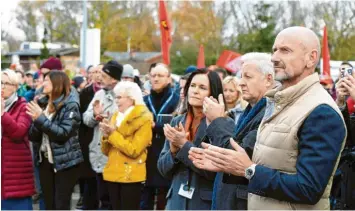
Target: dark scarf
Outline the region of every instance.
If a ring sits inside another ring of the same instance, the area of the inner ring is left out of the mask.
[[[264,97],[256,103],[253,107],[251,107],[250,103],[245,110],[241,115],[236,125],[236,127],[234,131],[234,136],[238,135],[239,132],[255,117],[266,105],[266,98]]]
[[[151,89],[152,102],[154,107],[157,113],[160,110],[163,104],[167,99],[170,95],[171,93],[170,89],[170,85],[168,85],[168,86],[164,88],[162,92],[157,93],[156,91],[152,90]]]

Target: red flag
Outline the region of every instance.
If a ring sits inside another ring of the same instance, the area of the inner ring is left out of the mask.
[[[171,26],[170,22],[168,18],[167,11],[165,6],[165,2],[162,0],[160,0],[159,3],[159,18],[160,22],[161,40],[161,49],[163,58],[163,62],[168,65],[170,64],[170,47],[172,42],[171,35],[170,30],[171,32]]]
[[[232,51],[226,50],[224,50],[217,61],[217,65],[224,68],[228,71],[232,73],[234,73],[238,72],[241,66],[241,54]]]
[[[322,53],[323,65],[323,73],[321,73],[325,76],[330,76],[330,57],[328,44],[327,31],[327,30],[326,26],[324,26],[323,43]]]
[[[200,46],[197,62],[197,68],[204,68],[205,66],[205,60],[204,53],[204,49],[203,45],[200,45]]]

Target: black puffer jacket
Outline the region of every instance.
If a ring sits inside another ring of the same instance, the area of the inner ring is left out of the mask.
[[[34,144],[35,160],[39,161],[39,155],[43,132],[48,135],[48,136],[53,156],[54,164],[54,170],[59,171],[71,167],[83,162],[83,157],[78,138],[79,127],[81,121],[81,117],[79,109],[79,100],[72,91],[71,94],[65,99],[62,107],[58,108],[58,104],[62,99],[62,97],[53,102],[56,110],[55,115],[51,121],[43,114],[33,122],[29,133],[30,139]]]

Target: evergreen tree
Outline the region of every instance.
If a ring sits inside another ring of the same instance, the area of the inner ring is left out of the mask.
[[[46,27],[44,30],[44,36],[42,40],[43,48],[40,49],[41,54],[40,55],[40,59],[43,60],[49,58],[50,54],[49,49],[47,47],[47,41],[48,33]]]

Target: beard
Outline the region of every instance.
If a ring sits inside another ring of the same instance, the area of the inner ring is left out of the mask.
[[[280,73],[275,73],[275,80],[281,82],[286,81],[292,78],[293,77],[288,74],[289,73],[283,72],[278,72]]]

